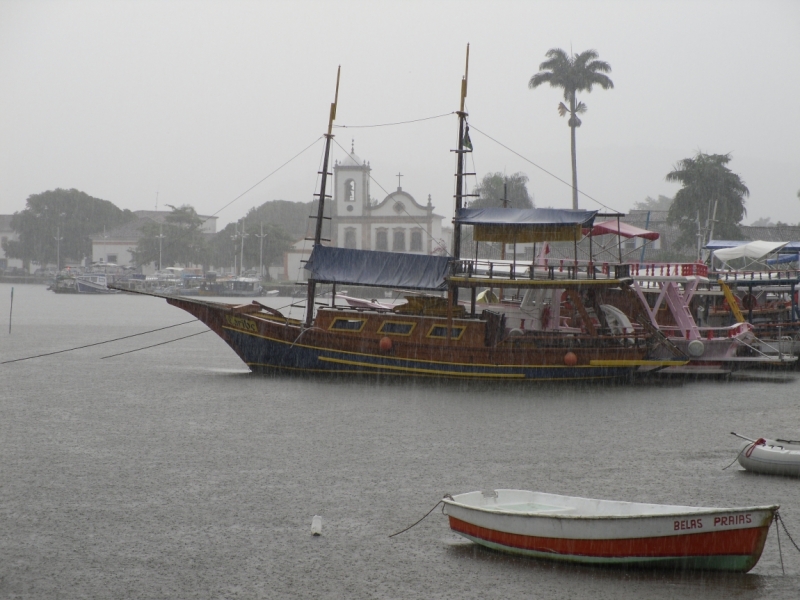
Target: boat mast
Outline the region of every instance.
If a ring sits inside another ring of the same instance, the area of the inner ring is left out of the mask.
[[[462,79],[461,88],[460,108],[457,113],[459,120],[457,150],[455,151],[457,156],[456,190],[455,197],[455,209],[457,218],[459,210],[463,207],[464,189],[463,191],[464,168],[464,156],[467,151],[464,146],[467,113],[465,111],[465,99],[467,95],[468,70],[469,56],[469,43],[466,52],[466,59],[465,74]],[[453,250],[453,257],[456,261],[460,258],[461,248],[461,227],[457,219],[454,223]]]
[[[457,158],[456,187],[455,198],[455,214],[453,238],[453,258],[456,262],[460,259],[461,249],[461,226],[458,220],[459,210],[463,208],[464,188],[464,155],[472,150],[465,146],[465,140],[467,128],[466,119],[468,115],[465,111],[465,99],[467,95],[469,52],[469,45],[468,43],[466,53],[465,73],[462,79],[461,88],[460,108],[457,113],[459,120],[457,150],[455,150]],[[456,287],[452,289],[453,304],[458,303],[458,288]]]
[[[326,195],[326,188],[328,172],[329,155],[332,137],[332,126],[335,118],[338,99],[339,84],[341,67],[337,68],[337,74],[335,98],[330,108],[329,122],[327,132],[325,135],[326,141],[324,156],[321,175],[319,198],[314,240],[314,246],[321,245],[322,239],[322,227],[324,216],[324,209],[325,199],[331,197]],[[305,326],[310,328],[313,315],[314,307],[316,282],[313,278],[309,278],[307,292],[307,300]]]

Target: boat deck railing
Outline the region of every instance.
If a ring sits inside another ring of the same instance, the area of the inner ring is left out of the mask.
[[[618,263],[568,259],[544,258],[540,257],[532,261],[521,262],[505,260],[463,259],[453,262],[453,276],[475,278],[515,280],[557,279],[588,279],[657,278],[674,277],[678,278],[699,277],[709,277],[708,266],[702,263]]]
[[[499,260],[469,259],[454,260],[452,276],[484,279],[488,281],[495,280],[548,280],[569,279],[573,280],[582,279],[617,279],[629,276],[630,266],[626,264],[598,263],[590,261],[563,259],[539,259],[535,261],[519,262]]]
[[[726,282],[747,283],[767,283],[789,285],[796,285],[800,284],[800,270],[776,270],[754,271],[732,271],[724,270],[722,271],[711,271],[710,276],[715,280],[722,280]]]

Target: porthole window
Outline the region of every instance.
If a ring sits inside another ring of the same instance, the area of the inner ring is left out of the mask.
[[[434,338],[447,338],[447,327],[443,325],[434,325],[430,330],[427,337]],[[463,327],[454,327],[450,329],[451,333],[451,339],[456,340],[460,339],[466,329]]]
[[[340,331],[360,332],[365,325],[366,321],[365,319],[336,318],[329,328],[329,330]]]
[[[416,324],[414,323],[390,321],[385,321],[378,330],[378,333],[407,336],[411,334]]]

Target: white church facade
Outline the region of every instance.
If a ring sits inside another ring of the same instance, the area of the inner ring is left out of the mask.
[[[331,214],[331,245],[339,247],[420,254],[429,254],[445,252],[449,249],[449,230],[442,228],[443,217],[435,213],[429,196],[425,205],[418,203],[412,195],[402,189],[399,180],[397,190],[389,194],[381,201],[370,197],[370,164],[358,157],[352,149],[343,161],[336,161],[333,168],[334,180],[334,190]]]
[[[452,240],[452,228],[442,226],[443,216],[436,214],[429,195],[426,204],[421,204],[398,184],[397,190],[390,193],[381,201],[370,196],[371,164],[359,158],[351,147],[351,152],[341,161],[335,161],[333,168],[334,177],[332,199],[329,203],[330,211],[330,245],[335,247],[419,254],[445,254],[449,252]],[[304,280],[309,274],[302,267],[310,256],[311,244],[308,240],[300,240],[284,256],[284,278],[290,281]]]

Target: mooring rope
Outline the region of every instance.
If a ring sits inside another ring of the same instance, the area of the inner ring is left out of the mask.
[[[773,520],[777,523],[775,524],[779,553],[780,561],[782,569],[782,573],[785,577],[785,572],[782,554],[782,551],[780,537],[780,531],[777,524],[778,520],[779,520],[778,511],[776,511]]]
[[[722,469],[723,471],[726,470],[734,464],[736,463],[741,453],[744,448],[738,452],[736,456],[733,460],[732,462]]]
[[[101,356],[101,360],[104,359],[115,357],[136,352],[147,349],[167,344],[185,339],[210,332],[211,330],[206,330],[178,338],[144,347],[115,354],[102,357]]]
[[[139,333],[121,337],[94,343],[66,349],[37,355],[0,362],[0,365],[5,364],[13,363],[26,360],[54,355],[104,344],[131,338],[168,329],[198,321],[198,319],[194,319],[189,321],[184,322],[151,330]]]
[[[413,524],[406,528],[402,530],[388,536],[390,538],[396,536],[409,530],[418,524],[428,516],[441,504],[443,504],[444,499],[454,500],[450,494],[445,494],[442,500],[438,501],[423,517]]]
[[[800,552],[800,546],[794,541],[787,528],[778,510],[775,514],[775,519],[780,523],[790,541],[797,551]]]
[[[800,547],[794,540],[788,530],[779,511],[776,509],[773,520],[776,524],[776,532],[778,543],[779,553],[782,570],[782,572],[785,576],[784,564],[782,554],[782,550],[780,538],[780,530],[778,527],[778,522],[780,524],[791,543],[798,552],[800,552]]]

